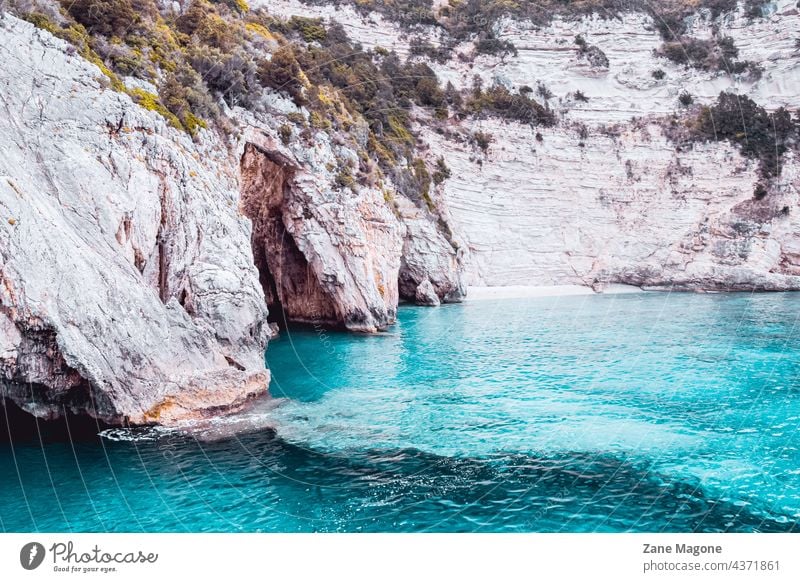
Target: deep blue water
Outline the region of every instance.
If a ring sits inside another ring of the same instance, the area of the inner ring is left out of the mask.
[[[286,332],[267,349],[274,400],[257,403],[247,414],[198,428],[190,434],[114,431],[102,439],[75,443],[19,443],[0,446],[0,530],[17,531],[785,531],[794,529],[800,513],[800,294],[640,294],[475,302],[432,309],[408,307],[400,309],[400,322],[387,333],[370,337],[310,329]]]

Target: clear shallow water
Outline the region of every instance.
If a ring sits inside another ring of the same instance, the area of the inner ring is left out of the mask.
[[[286,332],[268,348],[267,361],[274,374],[271,392],[279,400],[257,403],[249,412],[190,434],[114,433],[102,440],[77,443],[0,445],[0,528],[13,531],[792,531],[800,514],[800,294],[721,295],[643,294],[475,302],[436,309],[401,308],[399,324],[377,338],[310,330]]]

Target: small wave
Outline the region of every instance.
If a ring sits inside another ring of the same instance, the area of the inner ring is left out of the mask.
[[[255,401],[244,411],[203,419],[188,420],[171,427],[155,426],[116,428],[107,429],[99,433],[101,437],[114,442],[152,442],[166,437],[185,436],[199,440],[210,441],[234,438],[238,435],[273,429],[269,412],[286,400],[270,397]]]
[[[178,431],[170,428],[153,426],[154,427],[118,428],[113,428],[104,430],[99,433],[101,437],[114,442],[134,442],[155,441],[165,436],[174,434]]]

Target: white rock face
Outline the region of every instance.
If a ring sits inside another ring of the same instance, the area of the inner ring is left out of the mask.
[[[461,141],[448,140],[420,125],[418,131],[431,147],[430,160],[442,155],[453,172],[437,201],[448,208],[460,260],[467,264],[467,281],[474,285],[602,285],[611,282],[684,288],[760,289],[798,289],[798,163],[788,154],[782,174],[765,200],[753,200],[757,169],[727,143],[681,147],[665,138],[658,119],[679,109],[678,96],[686,90],[700,104],[712,103],[722,90],[747,94],[766,108],[796,107],[800,100],[800,61],[795,44],[800,16],[794,0],[779,0],[767,18],[746,19],[742,9],[713,23],[701,14],[692,20],[687,34],[708,39],[713,25],[736,42],[741,60],[754,60],[764,69],[760,79],[683,67],[655,54],[662,41],[649,16],[633,12],[613,18],[556,19],[544,28],[506,18],[497,25],[497,37],[513,42],[519,53],[516,57],[479,56],[472,62],[429,63],[441,81],[468,88],[477,74],[487,86],[498,82],[512,89],[543,83],[554,94],[549,103],[561,120],[556,128],[534,130],[524,125],[488,120],[467,122],[452,128],[463,135],[479,130],[495,136],[487,157]],[[269,7],[285,16],[301,14],[338,20],[352,37],[368,48],[381,46],[407,55],[409,39],[398,26],[377,17],[363,17],[350,7],[305,6],[296,0],[281,0]],[[596,66],[580,56],[574,39],[578,35],[604,52],[609,66]],[[434,41],[435,29],[424,27],[413,32]],[[473,48],[466,42],[454,52],[470,54]],[[590,98],[585,104],[573,98],[577,90]],[[651,75],[658,68],[666,73],[661,81]]]
[[[161,117],[134,105],[127,96],[103,88],[103,74],[94,66],[72,55],[64,42],[8,15],[0,23],[0,42],[6,55],[0,74],[0,372],[3,394],[39,417],[54,417],[66,412],[86,413],[110,422],[172,422],[242,405],[251,396],[265,392],[269,381],[262,357],[266,341],[266,308],[250,250],[250,224],[239,212],[238,161],[210,134],[197,143],[167,126]]]
[[[466,289],[462,274],[464,253],[459,251],[459,242],[454,238],[448,240],[446,233],[452,220],[441,202],[437,207],[441,217],[439,221],[428,212],[401,195],[396,194],[395,203],[397,214],[406,229],[402,257],[402,264],[399,274],[399,292],[403,298],[413,300],[422,305],[437,305],[441,302],[459,302],[466,294]]]
[[[657,124],[625,128],[617,137],[591,130],[587,138],[568,128],[536,129],[494,121],[482,121],[481,130],[498,136],[482,166],[474,162],[476,154],[469,146],[455,144],[437,135],[428,137],[435,151],[445,155],[454,176],[445,183],[445,198],[469,250],[468,283],[475,285],[552,285],[575,284],[595,286],[610,282],[691,288],[799,288],[796,250],[800,221],[797,163],[789,156],[776,188],[761,202],[753,199],[757,168],[727,144],[702,144],[678,153]]]
[[[513,41],[520,55],[500,63],[481,56],[471,74],[479,74],[489,82],[502,76],[516,86],[542,81],[555,95],[550,104],[563,115],[557,128],[532,130],[515,123],[506,124],[492,120],[468,123],[465,131],[481,130],[496,136],[488,156],[480,166],[473,161],[477,154],[435,135],[425,136],[453,169],[453,178],[445,184],[445,198],[471,253],[470,283],[489,285],[601,285],[607,281],[682,288],[763,289],[798,289],[795,247],[800,220],[798,202],[798,166],[791,154],[772,192],[762,201],[753,200],[757,169],[727,143],[679,147],[665,138],[657,118],[676,110],[677,95],[686,90],[700,103],[711,103],[723,89],[748,94],[768,109],[800,103],[800,68],[791,31],[799,29],[800,18],[789,2],[778,2],[778,11],[769,18],[749,20],[738,14],[722,19],[720,32],[734,37],[742,59],[755,60],[765,71],[757,82],[678,66],[652,53],[661,41],[645,15],[631,14],[618,19],[590,18],[572,22],[558,21],[540,30],[512,21],[503,22],[501,38]],[[609,61],[608,69],[593,68],[577,56],[574,38],[578,34],[604,51]],[[708,35],[708,23],[698,18],[689,33],[701,38]],[[577,103],[568,96],[578,90],[589,96],[589,103]],[[667,73],[659,82],[650,73],[659,68]],[[455,79],[467,83],[467,74]]]

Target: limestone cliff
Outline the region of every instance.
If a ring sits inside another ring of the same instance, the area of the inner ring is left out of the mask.
[[[262,361],[266,340],[266,310],[250,250],[250,224],[238,211],[238,176],[226,146],[210,138],[197,143],[168,126],[160,116],[134,105],[126,95],[104,88],[99,68],[70,53],[66,43],[8,15],[0,23],[0,41],[5,57],[0,73],[0,151],[0,376],[3,395],[38,417],[49,418],[69,412],[89,414],[109,422],[170,422],[240,406],[249,397],[266,392],[269,376]]]
[[[600,290],[606,283],[699,290],[800,290],[800,173],[797,147],[782,155],[782,169],[765,184],[757,163],[729,141],[685,141],[681,129],[723,90],[750,95],[769,110],[800,103],[800,63],[794,38],[800,18],[792,1],[767,4],[764,17],[746,16],[743,7],[716,16],[701,12],[688,18],[685,30],[695,38],[730,37],[753,68],[737,72],[680,66],[658,54],[662,41],[652,16],[639,12],[552,19],[544,24],[506,17],[491,23],[494,40],[513,43],[517,55],[477,55],[473,43],[462,40],[445,59],[419,53],[418,44],[439,39],[437,25],[421,24],[410,33],[389,19],[348,5],[307,5],[294,0],[276,0],[267,6],[285,22],[219,11],[210,3],[180,22],[197,3],[158,3],[146,31],[160,51],[171,42],[174,60],[152,48],[141,78],[116,78],[90,46],[124,69],[141,49],[142,35],[126,35],[127,49],[99,33],[79,52],[86,31],[62,13],[63,27],[34,12],[25,16],[39,27],[6,14],[0,23],[0,43],[6,56],[0,75],[0,394],[40,418],[83,413],[111,423],[172,423],[237,408],[268,389],[263,354],[269,334],[268,305],[273,318],[371,333],[393,324],[401,299],[428,306],[464,298],[466,285],[588,285]],[[502,88],[509,95],[533,95],[549,122],[537,125],[514,112],[456,106],[481,85]],[[362,60],[315,75],[343,40],[339,28],[290,17],[296,14],[337,20],[369,53],[348,44]],[[187,29],[204,18],[214,23],[234,22],[230,30],[197,26],[193,32],[166,32],[169,23]],[[170,70],[181,66],[192,86],[176,88]],[[215,74],[230,75],[203,86],[198,71]],[[391,78],[391,71],[411,74],[412,82]],[[208,113],[208,125],[191,112]]]
[[[427,305],[461,300],[465,294],[460,255],[442,231],[441,218],[411,202],[388,182],[382,186],[354,183],[347,185],[337,184],[340,160],[358,160],[358,153],[350,144],[337,144],[324,130],[313,133],[295,131],[286,141],[278,137],[285,117],[267,112],[255,116],[239,109],[236,114],[244,129],[241,138],[241,183],[243,211],[254,223],[253,250],[267,301],[279,320],[345,328],[352,331],[373,332],[394,323],[400,298]],[[294,107],[288,100],[282,101],[283,108]]]
[[[342,160],[359,160],[351,143],[337,142],[326,131],[296,131],[285,140],[286,112],[303,114],[289,99],[274,92],[256,113],[239,107],[227,111],[233,131],[202,130],[194,139],[169,125],[162,115],[135,104],[125,92],[108,87],[107,73],[74,53],[73,46],[30,24],[7,14],[0,22],[0,41],[8,57],[0,75],[2,158],[0,162],[0,369],[2,395],[37,417],[50,418],[70,413],[87,414],[109,423],[171,423],[237,408],[267,390],[269,376],[262,359],[268,336],[267,303],[286,320],[372,332],[394,323],[400,296],[426,304],[460,300],[464,292],[457,252],[441,232],[433,212],[420,209],[389,185],[336,184]]]
[[[557,20],[544,28],[507,20],[500,26],[499,37],[513,41],[520,54],[503,62],[480,56],[472,70],[450,66],[451,79],[464,84],[473,73],[515,86],[540,84],[551,90],[550,102],[563,115],[557,127],[532,129],[519,124],[485,120],[472,123],[467,131],[480,130],[496,137],[486,156],[432,134],[435,152],[446,152],[455,177],[445,184],[445,197],[470,251],[470,281],[488,285],[529,284],[584,284],[600,288],[609,281],[681,289],[762,290],[799,289],[797,251],[800,228],[800,170],[796,153],[785,156],[782,173],[762,200],[754,199],[753,192],[759,180],[756,166],[728,143],[682,143],[669,139],[670,113],[682,111],[679,94],[690,94],[695,106],[712,103],[723,89],[749,95],[768,108],[787,106],[794,110],[800,101],[800,63],[794,38],[800,19],[795,2],[782,1],[765,6],[766,18],[748,19],[740,10],[713,21],[702,15],[694,16],[688,30],[694,37],[707,38],[712,29],[735,40],[741,58],[758,63],[761,76],[702,70],[675,64],[657,54],[660,39],[651,18],[633,13],[612,19],[595,17],[569,21]],[[604,66],[594,66],[581,56],[574,41],[578,34],[608,57]],[[589,100],[582,102],[573,97],[580,90]]]
[[[448,122],[440,132],[429,131],[434,120],[422,115],[418,131],[429,148],[430,159],[443,156],[452,171],[436,202],[448,208],[453,238],[462,253],[468,283],[478,286],[587,284],[600,290],[605,283],[620,282],[649,287],[704,290],[775,290],[800,288],[798,252],[800,221],[800,171],[796,152],[784,155],[782,171],[762,200],[753,197],[759,181],[757,166],[729,143],[682,143],[670,134],[675,119],[690,115],[678,99],[683,93],[692,98],[690,109],[713,103],[722,90],[748,95],[770,110],[785,106],[795,111],[800,99],[800,59],[796,42],[800,13],[795,0],[782,0],[761,5],[762,18],[747,13],[744,5],[715,17],[703,9],[687,18],[686,34],[694,38],[729,37],[738,49],[738,58],[757,64],[758,74],[698,68],[677,64],[660,55],[659,23],[646,13],[595,14],[568,18],[557,16],[545,25],[508,17],[485,23],[498,39],[512,43],[518,54],[501,56],[477,54],[471,42],[458,43],[444,61],[428,61],[441,80],[468,91],[477,76],[486,85],[502,85],[514,92],[527,87],[559,116],[555,127],[531,127],[529,123],[485,117]],[[407,55],[420,39],[437,44],[442,28],[423,23],[408,28],[379,15],[367,15],[347,2],[337,7],[282,0],[271,4],[273,11],[336,18],[352,36],[368,47],[385,47]],[[478,131],[493,141],[484,152],[468,139]],[[603,58],[589,59],[576,41],[579,36]]]

